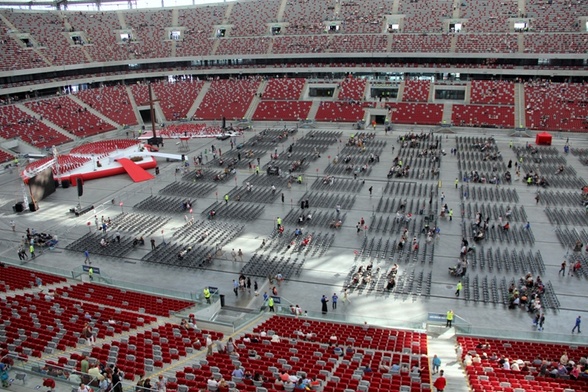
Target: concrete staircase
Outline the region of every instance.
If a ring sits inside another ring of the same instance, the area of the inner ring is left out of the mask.
[[[136,118],[139,125],[143,125],[144,123],[143,121],[139,110],[133,94],[129,86],[126,86],[127,95],[132,106]]]
[[[314,120],[320,106],[320,100],[316,100],[315,102],[314,100],[307,116],[307,119],[312,120]]]
[[[451,124],[452,122],[452,114],[453,104],[451,103],[444,103],[443,109],[442,122],[444,124]]]
[[[197,97],[192,105],[188,111],[187,116],[188,119],[191,119],[195,114],[198,108],[202,102],[211,85],[211,82],[205,82]]]
[[[450,328],[439,335],[435,337],[429,331],[428,344],[428,354],[430,361],[436,354],[441,360],[441,364],[440,369],[444,371],[444,375],[447,381],[447,385],[444,391],[459,392],[469,392],[470,390],[461,361],[457,359],[456,351],[457,343],[454,328]],[[440,374],[432,375],[432,384],[439,375]]]
[[[79,105],[83,107],[89,112],[93,114],[109,124],[115,127],[120,129],[121,125],[115,122],[100,112],[91,107],[81,100],[75,96],[73,95],[69,95],[70,100],[71,99]]]
[[[261,98],[259,98],[259,94],[263,94],[264,91],[268,83],[265,79],[260,84],[256,92],[256,94],[253,98],[249,107],[246,112],[244,116],[247,119],[252,119],[254,114],[257,107],[261,101]]]
[[[77,140],[79,139],[76,135],[71,134],[62,128],[44,118],[41,120],[41,122],[52,129],[64,135],[73,140]],[[24,112],[35,118],[39,118],[39,114],[31,110],[24,105],[22,104],[16,104],[16,106]]]
[[[515,83],[514,110],[514,115],[515,127],[522,128],[526,128],[525,103],[524,85],[521,83]]]

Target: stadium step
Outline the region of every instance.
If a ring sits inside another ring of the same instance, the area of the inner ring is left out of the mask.
[[[457,342],[455,334],[455,330],[452,328],[437,337],[428,336],[428,353],[430,361],[436,354],[441,360],[440,370],[444,371],[444,375],[447,381],[447,386],[445,390],[456,392],[467,392],[470,390],[461,361],[457,357],[456,350],[457,346]],[[431,380],[433,383],[440,375],[434,374]]]

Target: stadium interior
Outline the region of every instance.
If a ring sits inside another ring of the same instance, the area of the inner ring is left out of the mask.
[[[583,0],[246,0],[217,2],[88,0],[0,1],[0,318],[0,373],[4,387],[19,392],[35,390],[85,392],[123,392],[274,391],[302,389],[330,392],[440,391],[434,358],[439,358],[449,392],[588,392],[588,345],[580,330],[586,311],[588,268],[588,3]]]

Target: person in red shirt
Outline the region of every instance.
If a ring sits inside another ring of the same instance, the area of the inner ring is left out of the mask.
[[[443,392],[446,386],[446,380],[444,376],[444,372],[442,369],[440,372],[440,376],[436,379],[433,385],[436,388],[437,392]]]

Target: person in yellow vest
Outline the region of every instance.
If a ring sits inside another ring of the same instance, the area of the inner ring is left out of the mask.
[[[463,285],[462,287],[462,283],[463,282],[459,281],[456,286],[456,289],[455,296],[458,297],[460,296],[460,292],[461,292]]]
[[[88,270],[88,276],[90,281],[93,281],[93,276],[94,272],[92,267],[91,266]]]
[[[277,227],[279,230],[282,224],[282,220],[279,216],[277,219]]]
[[[229,200],[229,195],[227,194],[225,194],[224,199],[226,204],[228,204]]]
[[[297,181],[300,185],[301,183],[302,185],[303,179],[302,175],[299,175]]]
[[[269,297],[268,302],[268,307],[270,312],[274,312],[274,299],[271,297]]]
[[[457,177],[455,180],[455,188],[457,189],[458,188],[459,180]]]
[[[210,291],[208,287],[205,287],[203,291],[203,294],[206,301],[209,305],[211,302],[210,298],[211,296]]]
[[[454,317],[454,313],[453,310],[448,310],[446,314],[446,327],[451,328],[452,326],[452,322]]]

